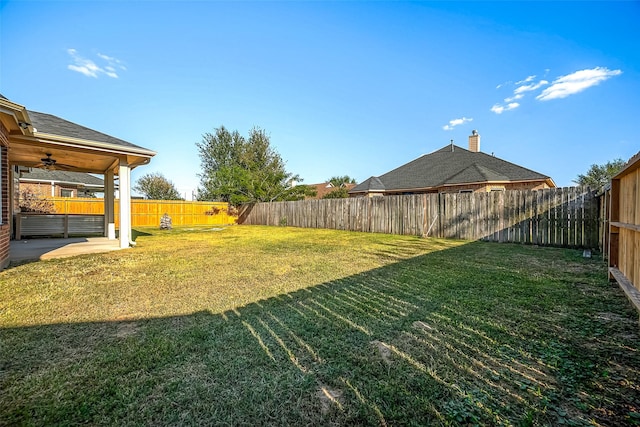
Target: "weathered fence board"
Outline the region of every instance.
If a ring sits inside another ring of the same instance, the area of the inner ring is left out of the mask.
[[[621,287],[631,289],[635,286],[634,297],[625,290],[640,313],[640,258],[640,152],[628,161],[625,167],[616,175],[612,179],[610,188],[605,195],[608,204],[609,220],[608,253],[610,275],[617,280]]]
[[[594,192],[574,187],[532,191],[504,191],[485,193],[467,193],[427,194],[383,197],[316,200],[288,202],[261,203],[243,206],[238,223],[260,225],[285,225],[309,228],[320,228],[471,240],[481,240],[582,248],[598,248],[599,207]]]

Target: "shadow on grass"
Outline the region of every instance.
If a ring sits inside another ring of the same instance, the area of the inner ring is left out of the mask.
[[[604,273],[593,274],[595,260],[582,260],[571,251],[528,248],[514,251],[517,246],[474,243],[421,256],[367,272],[265,300],[222,313],[198,312],[190,315],[131,321],[49,325],[0,329],[0,424],[139,424],[318,425],[533,424],[632,424],[638,420],[640,396],[640,337],[633,313],[621,292],[606,283]],[[558,271],[543,270],[536,274],[536,263],[550,265],[555,262]],[[530,266],[522,265],[519,256],[529,260]]]
[[[132,229],[132,241],[134,241],[135,242],[138,237],[150,236],[153,234],[137,229]]]

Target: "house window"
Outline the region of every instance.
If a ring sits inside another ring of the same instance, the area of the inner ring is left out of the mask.
[[[73,190],[65,189],[61,189],[61,197],[73,197]]]
[[[465,190],[460,190],[459,193],[473,193],[473,190],[467,189]]]

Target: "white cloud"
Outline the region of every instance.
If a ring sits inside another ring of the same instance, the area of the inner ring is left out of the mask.
[[[117,68],[122,70],[126,70],[126,68],[120,60],[116,58],[112,57],[99,53],[98,52],[97,56],[105,60],[109,65],[104,68],[114,70]]]
[[[68,69],[82,74],[89,77],[98,78],[101,73],[112,78],[118,78],[118,70],[126,70],[126,69],[120,60],[101,54],[96,55],[107,64],[103,66],[98,65],[93,60],[85,58],[79,55],[75,49],[68,49],[67,51],[74,63],[68,65]]]
[[[536,75],[531,75],[526,78],[522,80],[515,83],[517,85],[524,84],[522,83],[527,83],[533,81],[536,77]]]
[[[622,70],[610,70],[605,67],[596,67],[592,69],[581,70],[558,78],[552,82],[551,86],[547,88],[535,98],[538,100],[543,101],[554,99],[561,99],[580,92],[590,87],[595,86],[604,81],[612,77],[622,74]]]
[[[515,95],[521,94],[525,92],[528,92],[536,90],[543,86],[544,86],[550,83],[546,80],[542,80],[537,83],[526,85],[520,86],[515,89],[514,92]]]
[[[115,58],[99,53],[98,52],[97,56],[109,62],[118,62],[120,61]]]
[[[505,111],[513,110],[513,109],[517,108],[521,105],[520,104],[516,102],[512,102],[505,105],[495,104],[490,110],[495,113],[497,114],[501,114]]]
[[[500,103],[497,103],[489,110],[497,114],[501,114],[505,111],[512,110],[519,107],[521,103],[515,102],[525,97],[526,93],[537,90],[541,87],[549,84],[548,80],[541,80],[536,83],[534,82],[537,77],[536,75],[530,75],[525,78],[514,83],[508,82],[510,84],[517,86],[513,91],[513,95],[508,97],[504,98],[504,104]],[[496,89],[498,89],[506,84],[504,83],[497,86]]]
[[[457,126],[473,120],[473,118],[469,118],[463,117],[462,118],[450,120],[448,125],[443,126],[444,131],[445,130],[452,130]]]
[[[524,97],[524,95],[520,93],[515,95],[511,97],[509,97],[504,99],[504,102],[509,103],[513,101],[518,100]]]

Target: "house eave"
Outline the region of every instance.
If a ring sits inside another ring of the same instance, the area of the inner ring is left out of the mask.
[[[79,148],[88,148],[99,151],[102,151],[114,154],[133,155],[151,158],[158,153],[141,147],[128,147],[120,145],[71,137],[57,135],[40,132],[35,132],[32,137],[26,137],[14,136],[16,140],[33,141],[44,143],[51,143],[63,146]]]
[[[496,185],[517,184],[528,183],[541,182],[545,182],[550,187],[555,188],[556,186],[554,182],[551,178],[542,178],[538,179],[512,180],[479,181],[458,183],[452,184],[444,184],[434,187],[429,187],[434,189],[437,188],[446,187],[448,188],[453,187],[473,185]]]
[[[33,184],[41,183],[52,184],[71,185],[86,188],[103,188],[104,185],[93,184],[89,184],[80,182],[64,181],[60,180],[50,180],[38,179],[24,178],[20,178],[18,182],[25,183],[35,183]]]
[[[366,189],[368,190],[349,191],[348,194],[351,195],[363,194],[376,193],[384,193],[388,192],[388,190],[376,189]]]
[[[508,180],[484,181],[466,182],[451,184],[442,184],[434,186],[413,188],[397,188],[381,190],[376,190],[372,189],[368,190],[363,190],[355,192],[349,192],[349,194],[358,194],[381,193],[389,194],[415,192],[435,192],[443,188],[451,188],[474,185],[497,185],[516,184],[523,183],[544,182],[551,188],[555,188],[556,186],[554,182],[551,178],[543,178],[539,179],[519,180],[512,181]]]
[[[33,128],[31,124],[31,120],[25,107],[9,100],[0,98],[0,119],[11,135],[17,132],[23,135],[33,135]],[[5,120],[6,116],[12,117],[14,119]]]

